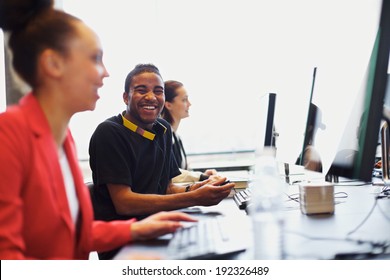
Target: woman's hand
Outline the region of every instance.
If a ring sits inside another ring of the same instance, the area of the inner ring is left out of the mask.
[[[162,235],[175,232],[178,228],[182,227],[181,221],[192,222],[198,221],[185,213],[177,212],[160,212],[150,216],[140,221],[134,223],[130,226],[132,241],[153,239]]]
[[[204,173],[204,174],[209,176],[213,175],[217,175],[217,170],[215,169],[207,169]]]

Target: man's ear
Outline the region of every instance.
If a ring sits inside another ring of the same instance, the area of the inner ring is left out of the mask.
[[[123,100],[126,105],[128,105],[129,101],[129,93],[125,92],[123,92]]]
[[[47,49],[42,52],[42,53],[39,58],[38,62],[40,67],[45,74],[54,77],[58,77],[62,74],[64,66],[64,59],[62,55],[61,55],[57,52],[51,49]]]

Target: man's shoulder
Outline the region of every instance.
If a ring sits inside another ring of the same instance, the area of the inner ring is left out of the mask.
[[[157,122],[166,127],[169,127],[170,125],[165,119],[161,118],[157,118]]]
[[[170,125],[165,119],[159,118],[158,118],[155,123],[155,127],[164,133],[172,134],[171,130],[171,126]]]
[[[100,123],[97,127],[99,128],[104,127],[115,127],[119,125],[122,125],[122,120],[120,115],[116,115],[109,118]]]
[[[120,117],[120,115],[116,116],[114,116],[109,118],[98,124],[94,132],[94,135],[99,134],[99,135],[104,134],[110,134],[115,131],[118,131],[122,125],[122,121]]]

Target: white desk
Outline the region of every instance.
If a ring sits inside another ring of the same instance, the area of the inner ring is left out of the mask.
[[[358,182],[354,183],[339,182],[335,187],[335,214],[308,215],[302,214],[299,203],[286,197],[285,206],[285,251],[287,259],[327,259],[342,258],[354,258],[347,254],[366,253],[371,252],[373,248],[370,242],[390,244],[390,199],[387,198],[376,200],[375,195],[380,191],[382,187],[367,185],[362,185]],[[204,213],[216,211],[228,217],[236,232],[249,247],[246,251],[228,257],[231,259],[253,259],[253,236],[251,228],[251,221],[245,210],[240,210],[232,198],[227,198],[218,205],[210,207],[201,207]],[[123,248],[116,257],[120,259],[127,258],[130,252],[135,252],[155,254],[164,259],[166,249],[170,236],[165,236],[157,240],[132,244]],[[292,182],[309,181],[324,181],[324,174],[308,171],[299,166],[290,165],[290,183],[286,193],[298,197],[299,191],[299,185]],[[280,164],[279,168],[282,177],[284,177],[284,164]],[[197,214],[198,218],[202,218],[202,214]],[[358,226],[367,219],[360,227]]]

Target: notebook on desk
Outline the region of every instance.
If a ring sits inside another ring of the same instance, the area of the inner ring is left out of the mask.
[[[250,178],[250,172],[247,170],[238,170],[236,171],[227,171],[219,172],[218,174],[227,178],[230,182],[234,182],[235,186],[231,191],[228,197],[233,197],[236,193],[245,189],[249,186]]]
[[[224,171],[218,172],[218,175],[225,177],[231,182],[233,182],[236,184],[235,188],[238,189],[243,189],[248,187],[248,184],[250,180],[250,172],[247,170],[238,170],[234,171]]]
[[[249,170],[253,167],[254,162],[252,158],[248,159],[234,160],[224,160],[226,161],[220,160],[216,161],[208,160],[204,162],[192,162],[190,165],[190,169],[196,171],[203,171],[207,169],[215,169],[222,172],[234,171]]]

